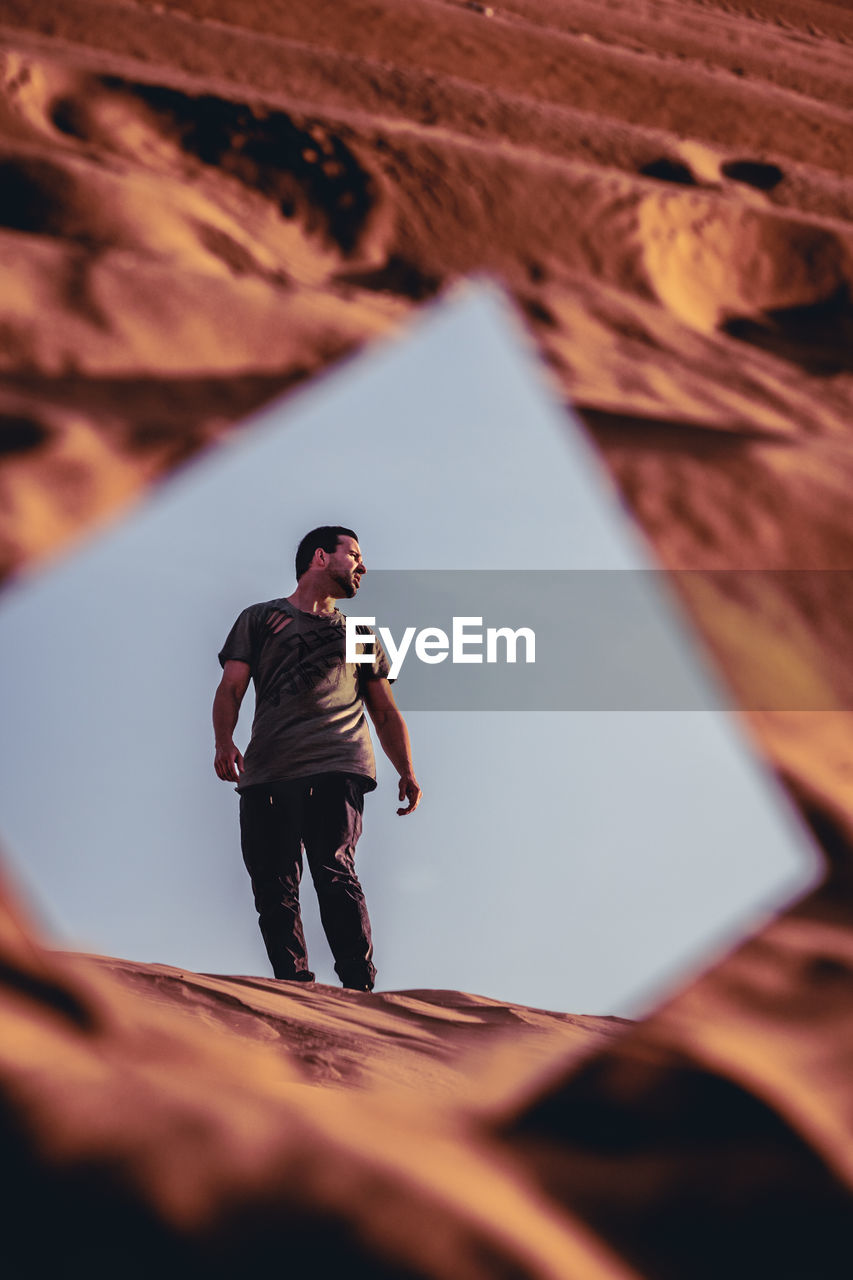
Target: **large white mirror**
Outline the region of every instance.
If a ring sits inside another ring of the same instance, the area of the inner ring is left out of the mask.
[[[210,703],[220,673],[215,655],[242,607],[291,592],[295,543],[312,526],[336,522],[357,530],[368,569],[363,598],[343,604],[350,614],[390,607],[406,573],[463,571],[538,572],[530,604],[548,633],[547,593],[565,571],[631,574],[638,584],[651,564],[578,428],[550,398],[514,320],[495,291],[478,286],[432,309],[406,334],[256,416],[232,441],[179,474],[119,525],[54,567],[8,591],[0,604],[2,755],[0,836],[15,870],[60,944],[219,974],[269,973],[238,845],[237,796],[213,774]],[[397,683],[425,796],[417,815],[398,819],[394,772],[378,753],[380,788],[368,798],[357,862],[373,920],[379,989],[453,987],[528,1005],[580,1013],[638,1013],[770,911],[815,881],[818,858],[778,789],[749,751],[732,716],[689,702],[638,708],[597,697],[586,707],[555,680],[555,710],[424,709],[424,673],[406,668]],[[687,635],[647,574],[641,604],[657,639],[637,653],[669,652],[666,669],[707,692]],[[306,876],[303,899],[312,966],[321,981],[336,981]],[[245,745],[252,714],[247,697],[237,737]],[[565,679],[573,672],[571,636],[565,637]],[[556,630],[540,638],[553,663]]]

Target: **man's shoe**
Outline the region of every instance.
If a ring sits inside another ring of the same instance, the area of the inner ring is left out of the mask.
[[[277,980],[282,981],[307,983],[316,981],[315,975],[312,971],[304,970],[291,975],[285,976],[277,976]]]
[[[365,992],[372,992],[373,988],[369,983],[343,983],[343,989]]]

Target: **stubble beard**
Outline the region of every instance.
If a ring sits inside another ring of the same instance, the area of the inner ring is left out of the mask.
[[[358,582],[343,574],[332,573],[333,580],[339,587],[343,596],[347,598],[354,598],[358,589]]]

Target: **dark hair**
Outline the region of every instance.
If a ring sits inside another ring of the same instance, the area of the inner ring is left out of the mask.
[[[322,526],[312,530],[302,538],[297,549],[295,560],[295,568],[297,581],[301,578],[309,567],[315,551],[319,548],[330,554],[334,552],[341,537],[351,537],[357,542],[359,537],[353,530],[339,526]]]

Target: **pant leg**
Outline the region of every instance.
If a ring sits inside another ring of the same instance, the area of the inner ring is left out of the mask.
[[[302,870],[302,832],[306,787],[298,783],[278,783],[267,786],[252,786],[241,793],[240,804],[241,841],[244,862],[250,875],[260,929],[274,974],[277,978],[313,980],[314,976],[308,968],[307,952],[299,905],[299,887]]]
[[[372,961],[373,950],[370,924],[364,894],[354,868],[355,847],[361,833],[364,790],[359,780],[342,774],[327,774],[316,778],[306,799],[304,834],[305,851],[318,899],[321,920],[335,961],[335,968],[344,986],[373,987],[376,971]]]

